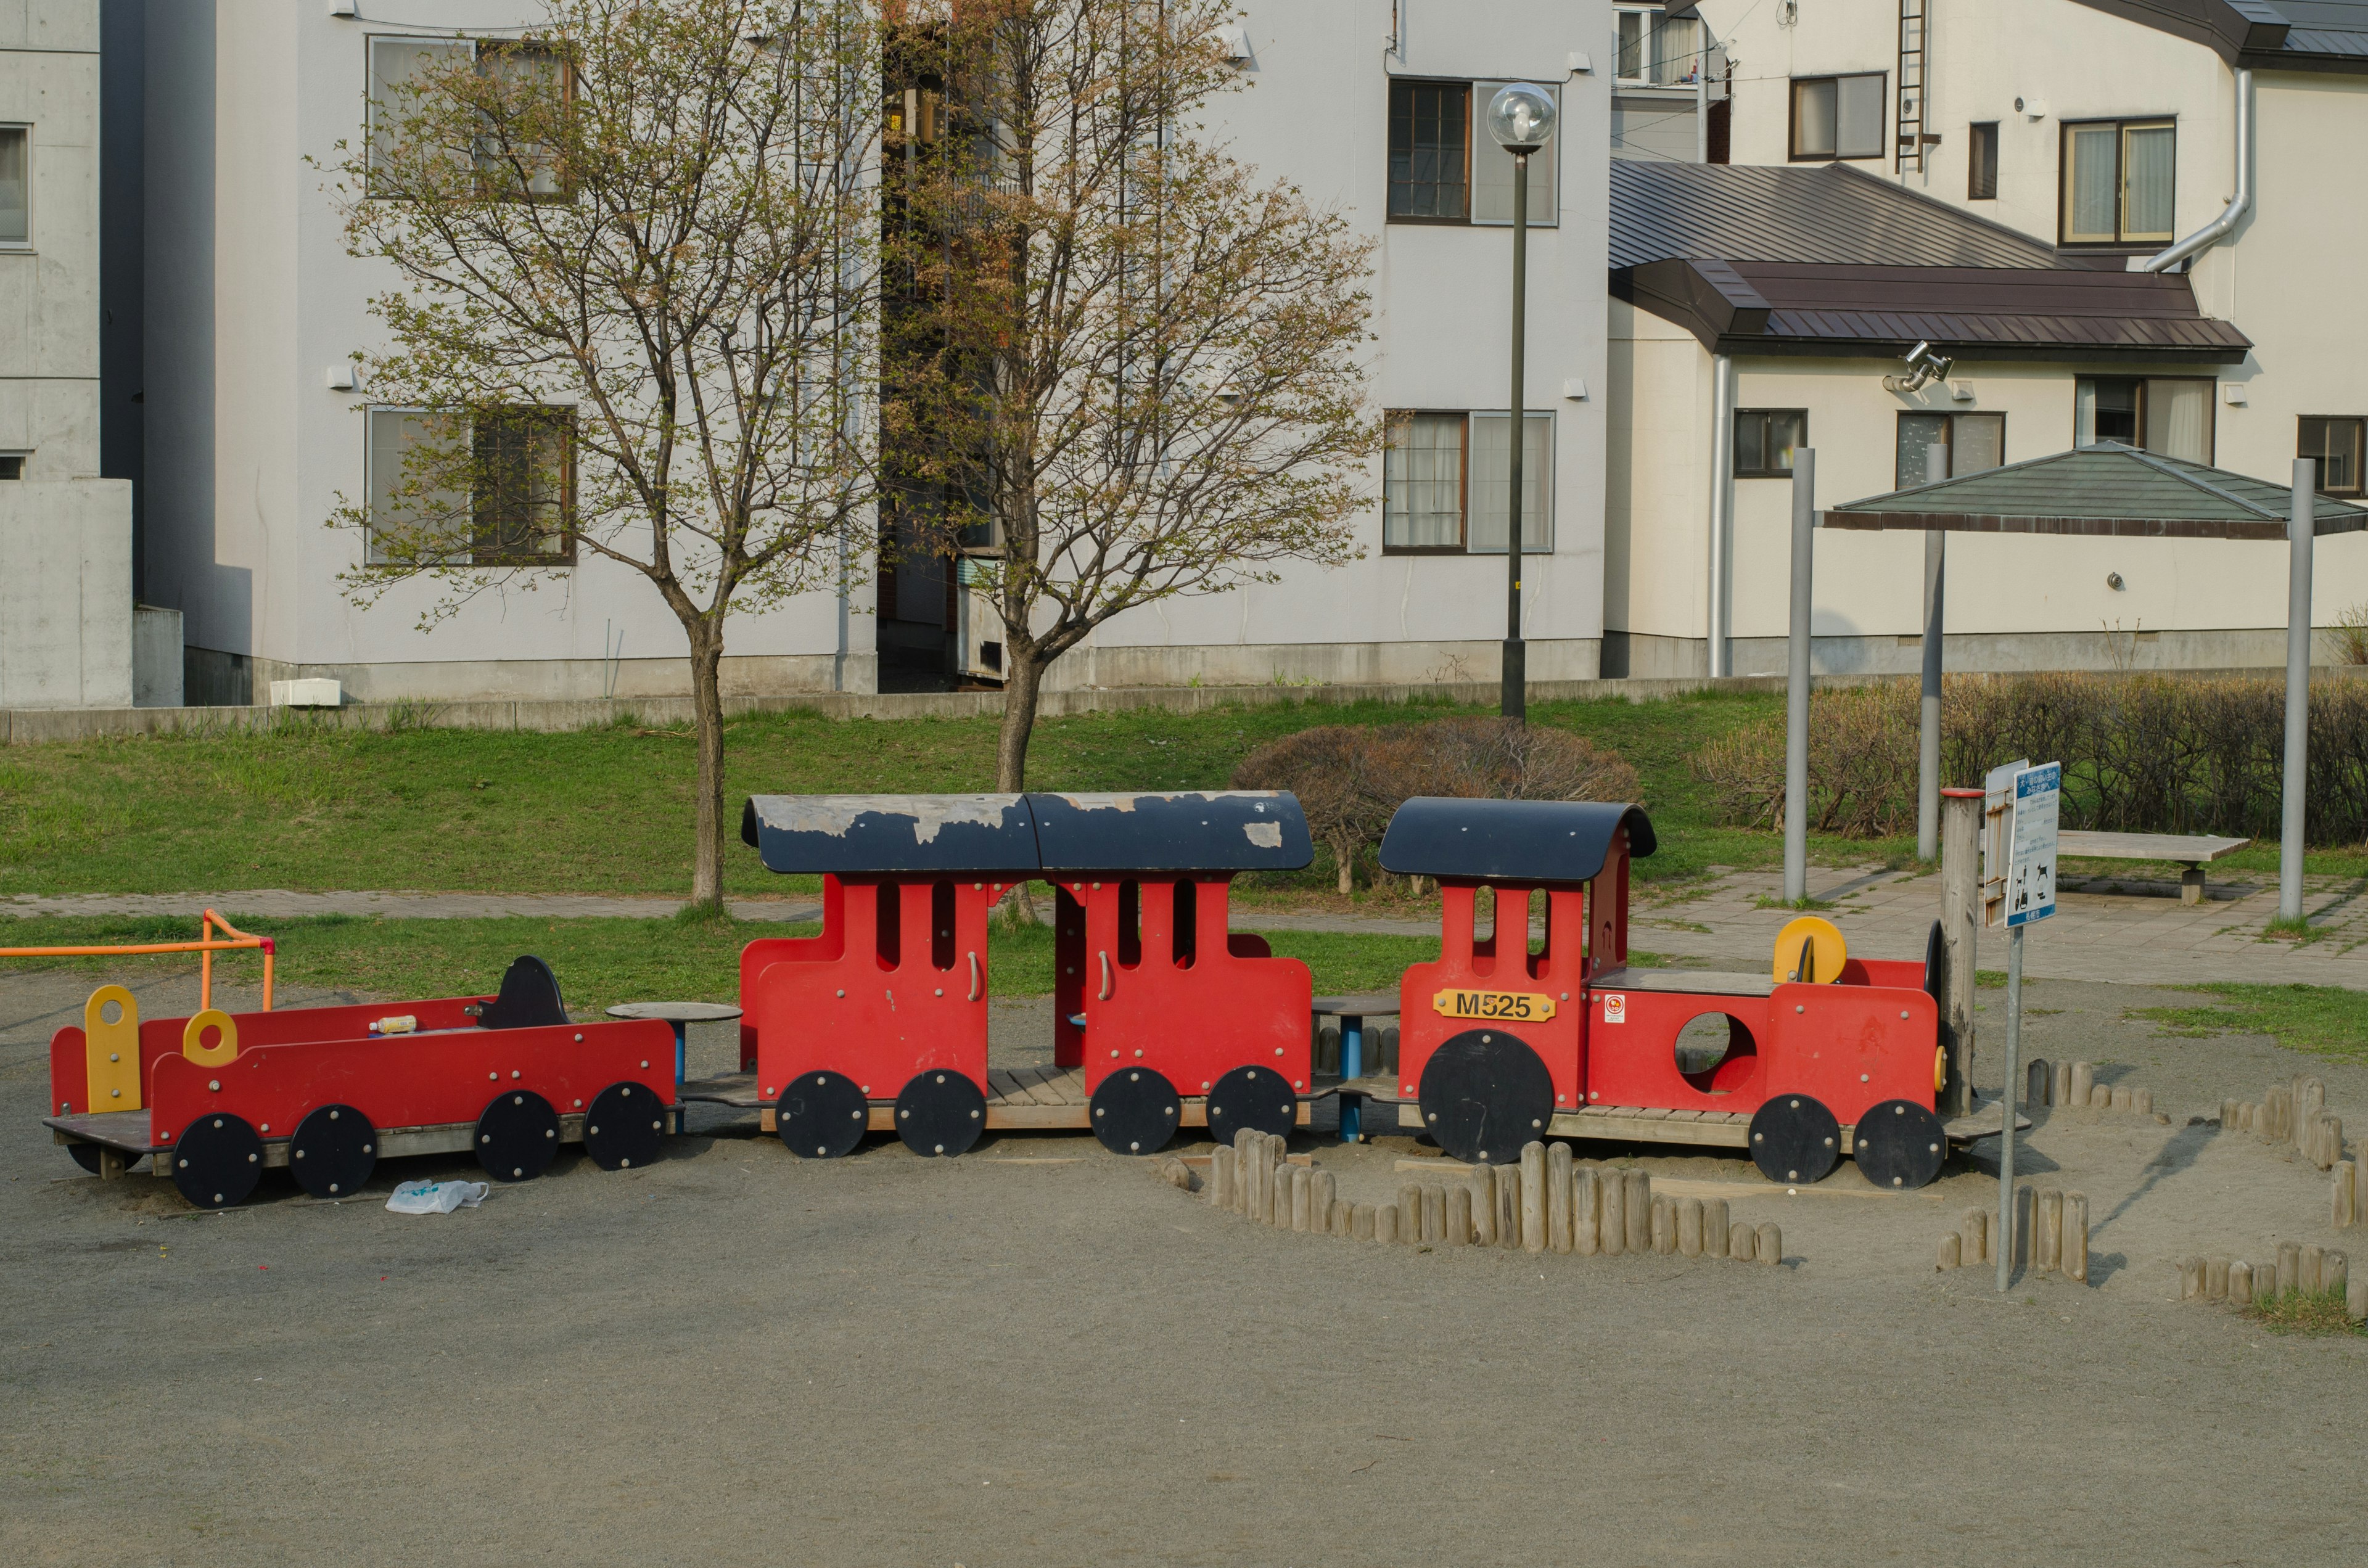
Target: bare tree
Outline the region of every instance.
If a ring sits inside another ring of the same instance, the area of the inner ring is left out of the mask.
[[[369,493],[342,500],[331,520],[367,541],[346,592],[369,606],[404,579],[432,578],[438,590],[423,629],[494,586],[532,587],[592,561],[627,566],[644,576],[678,619],[688,642],[698,763],[693,903],[719,905],[725,831],[721,665],[729,615],[754,612],[849,574],[848,540],[873,507],[878,425],[870,389],[876,358],[878,20],[863,0],[547,0],[545,22],[517,38],[382,42],[374,56],[370,130],[336,167],[348,252],[388,266],[397,282],[370,301],[389,346],[362,365],[373,407]]]
[[[1221,56],[1214,33],[1235,13],[1225,0],[968,0],[935,30],[949,126],[933,158],[910,177],[913,222],[894,253],[907,292],[891,317],[893,441],[938,483],[948,535],[991,541],[971,568],[1003,622],[1005,692],[996,788],[1019,790],[1045,671],[1111,618],[1163,599],[1274,581],[1286,560],[1335,564],[1361,554],[1352,535],[1367,461],[1380,446],[1360,354],[1368,340],[1370,245],[1287,182],[1263,180],[1212,132],[1220,97],[1245,85]]]

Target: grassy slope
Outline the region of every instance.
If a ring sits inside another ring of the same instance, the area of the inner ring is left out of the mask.
[[[268,734],[149,737],[0,749],[0,894],[210,891],[254,887],[682,894],[689,881],[693,757],[685,736],[618,726],[555,735],[434,729],[375,734],[295,722]],[[1363,705],[1224,709],[1196,714],[1133,712],[1049,720],[1038,727],[1030,783],[1043,789],[1144,790],[1222,787],[1247,751],[1311,723],[1404,722],[1453,710]],[[751,792],[978,790],[992,780],[993,721],[839,722],[792,712],[735,720],[728,736],[728,800]],[[1779,852],[1771,835],[1711,825],[1685,758],[1726,729],[1779,711],[1780,699],[1754,696],[1542,705],[1533,720],[1576,729],[1638,767],[1663,847],[1640,871],[1657,879],[1696,874],[1708,864],[1762,864]],[[745,897],[807,891],[801,880],[771,877],[737,847],[727,857],[729,892]],[[1849,861],[1896,852],[1897,846],[1824,846]]]

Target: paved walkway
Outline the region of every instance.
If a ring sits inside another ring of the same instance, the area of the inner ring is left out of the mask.
[[[685,906],[682,900],[660,897],[438,892],[342,892],[310,893],[272,889],[204,894],[16,896],[0,899],[0,916],[86,916],[157,915],[196,918],[209,907],[236,918],[269,919],[340,915],[417,919],[547,918],[670,918]],[[803,901],[726,901],[731,915],[742,920],[793,922],[820,920],[820,905]]]

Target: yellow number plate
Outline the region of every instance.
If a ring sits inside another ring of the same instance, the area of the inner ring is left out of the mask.
[[[1495,1021],[1534,1021],[1553,1018],[1556,1010],[1554,998],[1541,994],[1531,994],[1448,989],[1434,994],[1433,1006],[1439,1014],[1449,1017]]]

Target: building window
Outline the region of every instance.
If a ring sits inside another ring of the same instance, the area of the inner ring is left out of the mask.
[[[1882,72],[1792,81],[1791,157],[1793,161],[1878,158],[1884,154],[1883,126],[1886,98],[1886,76]]]
[[[1930,453],[1937,449],[1943,456],[1943,477],[1956,477],[1999,467],[2003,461],[2005,415],[2001,413],[1963,413],[1935,414],[1902,412],[1897,418],[1895,488],[1907,489],[1930,482]]]
[[[21,481],[24,477],[26,465],[30,453],[20,452],[0,453],[0,481]]]
[[[1670,19],[1659,7],[1615,10],[1616,78],[1624,85],[1663,86],[1691,85],[1697,81],[1702,64],[1702,23],[1696,18]]]
[[[1973,122],[1969,127],[1968,200],[1993,200],[1998,195],[1998,122]]]
[[[0,126],[0,245],[28,245],[30,241],[29,127],[22,125]]]
[[[375,408],[368,414],[368,483],[370,498],[370,563],[402,565],[556,565],[574,562],[572,522],[574,494],[573,411],[564,408],[518,407],[473,418],[419,410]]]
[[[2175,126],[2170,120],[2075,122],[2062,128],[2062,244],[2127,244],[2168,243],[2174,237]]]
[[[1450,552],[1502,553],[1506,547],[1510,477],[1509,415],[1503,412],[1443,413],[1406,411],[1388,415],[1383,483],[1383,546],[1387,553]],[[1522,548],[1525,553],[1552,551],[1553,415],[1529,412],[1524,420]]]
[[[2317,490],[2329,494],[2357,496],[2363,493],[2363,434],[2368,432],[2368,421],[2359,417],[2304,416],[2299,421],[2298,456],[2318,460]]]
[[[2214,434],[2214,383],[2211,380],[2178,378],[2080,378],[2076,383],[2076,447],[2112,442],[2206,465],[2213,461]]]
[[[1471,89],[1469,84],[1393,80],[1390,98],[1388,216],[1393,220],[1463,222],[1468,218],[1471,113]]]
[[[1789,478],[1793,472],[1794,451],[1806,441],[1806,414],[1804,410],[1737,410],[1734,416],[1734,477],[1738,478]]]
[[[1512,221],[1514,160],[1476,123],[1503,81],[1486,80],[1471,83],[1392,81],[1388,216],[1395,222],[1509,225]],[[1552,142],[1528,157],[1528,221],[1532,227],[1552,227],[1557,224],[1555,146]],[[1559,86],[1547,85],[1559,105]]]
[[[409,118],[417,112],[419,95],[432,78],[473,62],[477,74],[512,92],[547,91],[564,107],[573,95],[573,75],[559,54],[543,47],[507,40],[372,37],[369,41],[368,130],[373,195],[386,195],[378,173],[388,166]],[[568,194],[549,149],[534,142],[507,142],[490,126],[468,146],[449,148],[450,166],[455,173],[472,168],[479,181],[495,189],[522,187],[527,199],[564,199]]]

